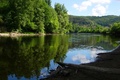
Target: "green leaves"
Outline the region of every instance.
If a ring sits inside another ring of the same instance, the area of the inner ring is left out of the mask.
[[[4,0],[6,1],[0,0],[4,3],[0,3],[0,4],[4,4],[5,5],[0,5],[0,9],[1,11],[5,11],[6,10],[6,13],[4,19],[5,24],[7,29],[7,31],[11,32],[12,31],[18,31],[24,33],[28,32],[39,33],[66,33],[67,31],[67,26],[69,23],[69,19],[67,13],[67,11],[64,5],[58,4],[56,4],[56,8],[54,10],[51,6],[51,0]],[[2,7],[6,7],[2,10],[1,8],[4,8]],[[6,8],[8,9],[4,9]]]
[[[50,6],[51,6],[51,0],[45,0],[46,3]]]
[[[57,14],[53,8],[51,7],[46,6],[45,9],[45,16],[46,14],[45,19],[45,32],[48,33],[58,33],[59,31],[58,32],[59,24]]]
[[[8,18],[7,16],[6,19],[6,23],[9,24],[7,25],[11,27],[11,30],[8,31],[10,31],[20,29],[23,31],[21,32],[42,32],[40,31],[44,32],[44,28],[43,29],[44,25],[43,26],[44,22],[44,8],[45,2],[42,0],[19,0],[15,1],[17,0],[11,0],[13,1],[9,1],[9,3],[10,11],[8,13],[12,11],[11,15],[10,13]],[[12,23],[12,25],[8,25],[11,23]],[[41,29],[39,28],[40,26],[41,28]],[[42,28],[43,30],[41,30]]]
[[[110,33],[115,35],[119,35],[120,31],[120,22],[116,23],[115,23],[112,25]]]
[[[59,24],[60,28],[59,29],[60,33],[67,33],[69,30],[68,26],[69,24],[69,19],[66,8],[65,7],[65,6],[58,3],[56,3],[55,6],[55,11],[57,12]]]

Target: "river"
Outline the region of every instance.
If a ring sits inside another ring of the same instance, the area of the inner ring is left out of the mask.
[[[0,80],[38,80],[42,78],[47,75],[50,70],[53,70],[57,68],[58,64],[56,64],[57,61],[61,62],[77,64],[88,63],[93,62],[98,58],[96,58],[98,53],[103,52],[107,52],[112,50],[118,46],[120,42],[120,38],[108,36],[109,35],[94,34],[86,33],[83,33],[79,34],[75,34],[57,35],[52,35],[40,36],[28,37],[30,36],[24,37],[0,37]]]

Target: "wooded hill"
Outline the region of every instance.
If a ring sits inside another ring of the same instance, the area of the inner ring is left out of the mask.
[[[120,16],[111,15],[105,16],[77,16],[69,15],[69,21],[70,21],[72,25],[72,30],[71,28],[70,32],[75,33],[82,33],[80,32],[85,33],[97,33],[110,34],[108,33],[113,34],[119,36],[120,36],[119,34],[120,30]]]
[[[81,26],[94,26],[98,25],[102,26],[109,27],[113,24],[119,22],[120,22],[120,16],[111,15],[105,16],[77,16],[69,15],[69,18],[70,22],[74,23],[72,24],[77,24]]]

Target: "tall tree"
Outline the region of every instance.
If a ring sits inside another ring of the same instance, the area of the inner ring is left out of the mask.
[[[46,14],[45,19],[45,32],[50,33],[59,33],[58,28],[59,30],[59,24],[57,14],[53,8],[51,7],[47,7],[46,5],[45,12],[45,16]]]
[[[13,31],[24,32],[28,32],[45,33],[43,32],[50,33],[64,33],[68,32],[69,18],[67,14],[67,11],[64,5],[58,4],[60,3],[55,4],[55,8],[54,10],[51,6],[51,0],[4,0],[7,1],[7,7],[8,5],[7,9],[7,11],[8,9],[7,14],[5,18],[5,23],[7,27],[8,31]]]
[[[59,25],[58,20],[57,15],[54,9],[50,6],[47,5],[51,5],[51,1],[49,0],[9,0],[9,7],[10,9],[7,15],[6,19],[6,23],[11,27],[8,27],[9,32],[10,31],[15,30],[16,32],[16,30],[20,32],[30,32],[45,33],[43,32],[49,33],[47,32],[53,33],[57,31]]]
[[[61,33],[66,33],[68,30],[69,25],[68,27],[69,24],[69,19],[66,8],[65,7],[65,6],[58,3],[56,3],[55,6],[55,11],[57,12],[59,24],[60,28],[59,29]]]

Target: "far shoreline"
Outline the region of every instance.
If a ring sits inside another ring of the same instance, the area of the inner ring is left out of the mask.
[[[0,33],[0,37],[16,37],[29,36],[39,36],[52,35],[61,35],[63,34],[55,33],[57,34],[51,33],[21,33],[11,32],[8,32],[4,33]]]
[[[4,33],[0,33],[0,37],[13,37],[26,36],[38,36],[47,35],[44,33],[17,33],[11,32],[8,32]]]

